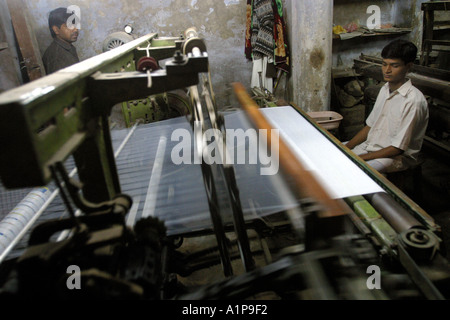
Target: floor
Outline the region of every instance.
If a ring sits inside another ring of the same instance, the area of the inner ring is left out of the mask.
[[[440,235],[442,239],[442,251],[450,258],[450,162],[450,156],[449,152],[437,147],[429,142],[425,141],[422,150],[423,159],[425,160],[422,165],[422,171],[418,178],[412,178],[412,175],[399,180],[393,176],[388,176],[389,179],[410,198],[430,215],[440,227],[441,231]]]
[[[422,167],[422,177],[421,198],[413,200],[418,204],[430,215],[435,219],[437,224],[441,226],[442,232],[443,248],[447,253],[447,257],[450,257],[450,160],[450,155],[428,143],[424,143],[423,150],[425,157],[425,161]]]

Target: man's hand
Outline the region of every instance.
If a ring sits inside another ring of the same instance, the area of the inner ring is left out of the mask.
[[[366,161],[381,158],[392,158],[396,156],[401,155],[404,151],[400,149],[393,146],[389,146],[380,150],[360,155],[360,158]]]
[[[358,145],[366,141],[368,134],[370,130],[370,127],[366,125],[366,126],[357,133],[346,145],[349,149],[352,149]]]

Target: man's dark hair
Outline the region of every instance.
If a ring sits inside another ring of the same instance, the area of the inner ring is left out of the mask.
[[[68,19],[72,14],[67,12],[67,8],[62,7],[55,9],[50,12],[48,20],[50,32],[54,39],[56,35],[52,29],[53,26],[58,26],[56,27],[60,28],[62,24],[66,23]]]
[[[412,42],[404,40],[394,40],[384,47],[381,54],[382,58],[387,59],[400,59],[406,64],[411,63],[409,62],[414,62],[417,56],[417,52],[418,50],[416,46]]]

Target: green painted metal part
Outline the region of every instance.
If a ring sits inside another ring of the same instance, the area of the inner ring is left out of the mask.
[[[144,123],[148,123],[167,119],[176,115],[183,115],[190,111],[190,106],[189,101],[185,102],[186,109],[176,114],[170,112],[172,108],[168,104],[167,97],[167,93],[145,97],[142,99],[136,99],[122,102],[122,112],[124,117],[125,125],[129,128],[138,121]],[[136,62],[141,58],[148,55],[155,58],[158,61],[172,57],[177,50],[181,50],[183,39],[180,37],[166,37],[162,38],[153,38],[143,46],[138,46],[131,56],[124,56],[114,64],[121,65],[120,72],[131,71],[136,71]],[[108,66],[101,71],[105,72],[115,72],[114,66]]]
[[[86,197],[92,201],[102,201],[110,198],[121,191],[114,163],[110,160],[113,154],[105,119],[113,106],[103,106],[95,103],[93,98],[97,93],[92,91],[89,81],[91,75],[97,73],[117,73],[135,69],[135,52],[137,46],[145,44],[158,35],[154,33],[143,37],[114,50],[91,58],[77,64],[4,93],[0,95],[0,142],[2,149],[0,156],[0,174],[3,184],[9,188],[18,188],[45,185],[52,179],[49,165],[64,161],[73,153],[81,176],[87,175],[91,177],[85,186],[86,190],[106,190],[106,194],[94,193]],[[84,174],[87,163],[96,164],[89,174]],[[85,152],[74,153],[79,148]]]
[[[164,93],[145,97],[142,99],[136,99],[122,102],[122,111],[126,127],[130,127],[138,121],[145,123],[149,123],[163,120],[177,116],[189,114],[191,110],[190,102],[179,95],[172,93]],[[174,53],[178,50],[181,50],[183,41],[182,36],[176,37],[153,38],[143,46],[138,46],[133,54],[134,61],[138,61],[141,58],[148,55],[159,61],[173,57]],[[131,63],[125,58],[120,71],[136,71],[135,63]],[[110,71],[102,70],[105,72],[112,72]],[[173,97],[172,101],[168,100]],[[175,101],[176,105],[172,105]]]
[[[187,115],[191,113],[192,108],[189,100],[180,93],[173,92],[163,93],[164,94],[153,95],[142,99],[127,101],[122,103],[122,111],[126,127],[132,127],[136,122],[149,123],[159,121],[179,116]]]
[[[173,37],[155,38],[151,39],[150,44],[146,46],[140,46],[137,48],[136,55],[137,60],[142,57],[147,55],[147,48],[149,52],[149,55],[159,61],[172,57],[175,51],[179,50],[180,52],[182,49],[183,39],[180,35],[180,37]]]
[[[363,196],[355,196],[344,199],[347,203],[353,210],[356,214],[373,233],[383,247],[386,252],[392,255],[395,255],[394,249],[396,241],[398,235],[396,232],[383,218],[372,206]]]

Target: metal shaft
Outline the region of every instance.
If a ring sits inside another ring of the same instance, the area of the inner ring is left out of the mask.
[[[408,230],[414,227],[425,227],[417,220],[405,209],[386,193],[380,192],[381,193],[370,194],[366,196],[366,197],[372,205],[383,217],[393,228],[396,232],[400,233],[403,231]]]

